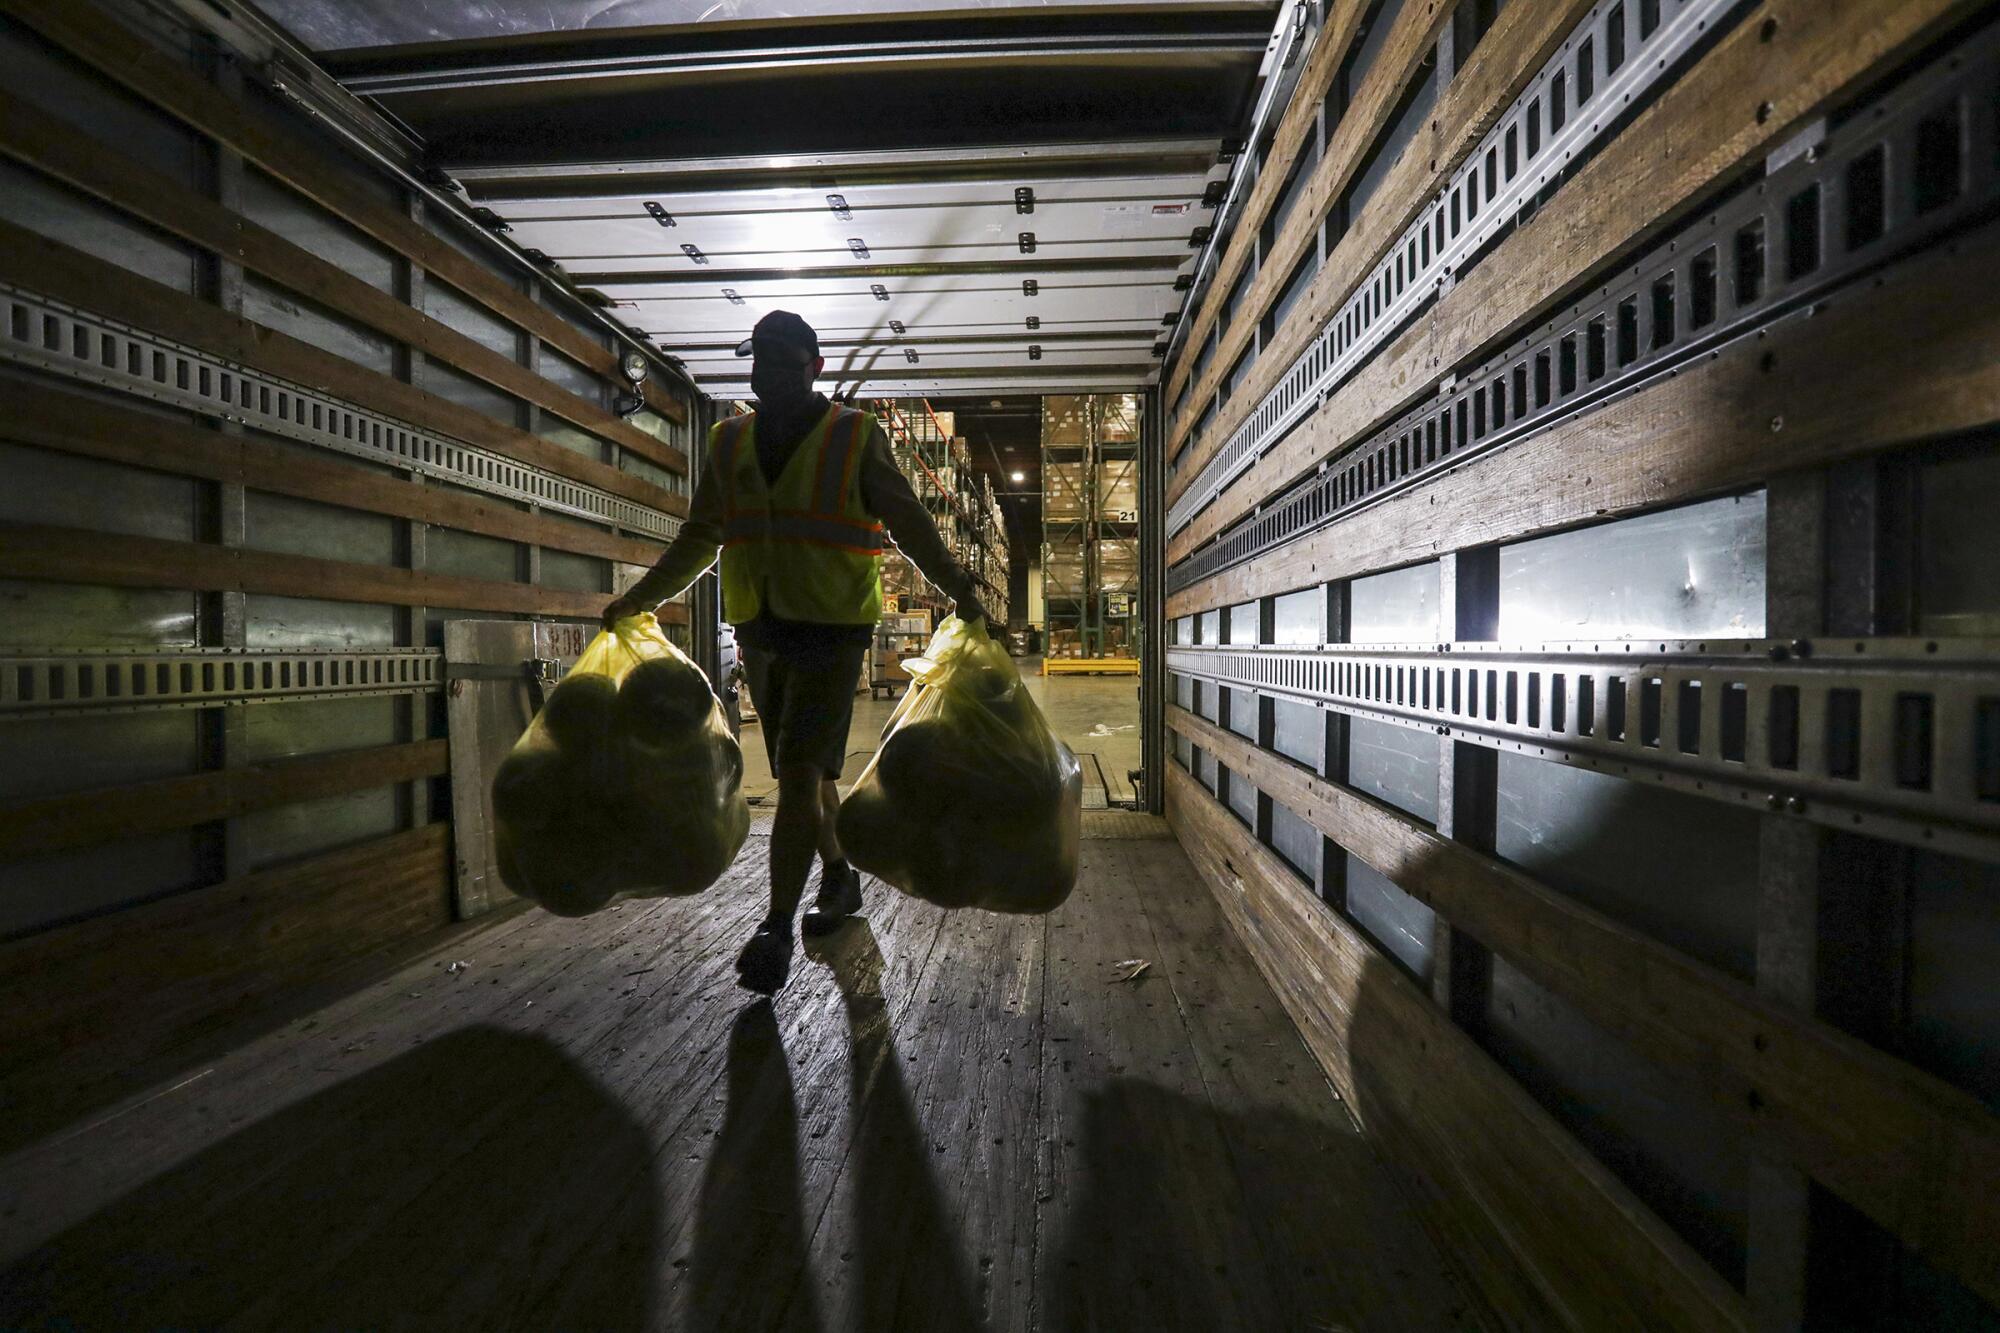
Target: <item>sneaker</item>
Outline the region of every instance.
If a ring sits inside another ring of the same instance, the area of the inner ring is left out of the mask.
[[[859,912],[862,905],[861,878],[858,869],[849,863],[844,874],[837,876],[823,875],[820,889],[813,907],[804,914],[803,931],[808,936],[824,936],[836,930],[848,919]]]
[[[771,996],[781,989],[788,978],[794,941],[789,926],[767,921],[760,925],[740,954],[737,963],[739,985],[758,994]]]

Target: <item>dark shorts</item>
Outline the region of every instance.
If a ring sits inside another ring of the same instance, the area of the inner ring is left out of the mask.
[[[868,645],[833,642],[779,653],[746,644],[742,649],[744,669],[774,777],[783,766],[816,765],[827,778],[838,779],[844,767],[854,702]]]

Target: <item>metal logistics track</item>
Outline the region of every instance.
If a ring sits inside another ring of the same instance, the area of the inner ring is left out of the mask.
[[[0,719],[35,715],[209,707],[300,698],[413,693],[439,689],[444,679],[442,654],[433,648],[360,650],[203,650],[17,654],[0,657]]]
[[[1993,27],[1827,132],[1825,138],[1621,267],[1589,297],[1566,308],[1485,362],[1448,381],[1443,391],[1345,450],[1169,571],[1166,587],[1176,593],[1493,448],[1521,440],[1589,412],[1733,341],[1748,337],[1958,230],[1990,218],[2000,202],[2000,132],[1992,90],[2000,79],[2000,28]]]
[[[1409,229],[1219,450],[1168,512],[1167,534],[1170,538],[1328,395],[1466,266],[1466,262],[1603,141],[1618,121],[1673,77],[1682,56],[1719,28],[1741,0],[1605,0],[1590,11]]]
[[[1677,788],[1721,800],[1748,802],[1822,823],[1990,860],[2000,859],[2000,640],[1649,641],[1514,647],[1484,643],[1296,647],[1187,647],[1167,650],[1171,673]]]
[[[681,528],[677,517],[364,408],[329,394],[243,367],[201,351],[10,284],[0,283],[0,360],[113,389],[350,455],[443,479],[463,487],[608,524],[644,536],[670,540]]]

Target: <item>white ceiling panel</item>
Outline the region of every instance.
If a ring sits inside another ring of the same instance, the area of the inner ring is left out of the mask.
[[[840,184],[836,180],[823,187],[637,191],[584,198],[513,198],[473,188],[474,197],[517,221],[636,216],[651,219],[644,205],[655,202],[679,220],[694,216],[762,211],[833,212],[826,196],[837,193],[857,217],[874,210],[945,207],[994,207],[1014,211],[1014,183],[1002,179],[990,181],[925,181]],[[1226,173],[1221,166],[1206,175],[1090,176],[1028,182],[1038,212],[1044,205],[1113,201],[1173,202],[1199,198],[1211,177],[1219,179]]]
[[[1053,259],[1118,258],[1141,254],[1177,257],[1190,251],[1189,236],[1201,212],[1197,202],[1186,198],[1166,204],[1128,201],[1039,206],[1032,215],[1017,214],[1011,204],[875,210],[842,221],[827,210],[746,211],[733,214],[675,215],[676,225],[666,228],[644,213],[542,221],[527,217],[510,218],[518,243],[541,250],[578,275],[639,269],[694,270],[696,263],[681,247],[695,245],[711,266],[722,269],[845,266],[955,262],[1021,258],[1022,232],[1032,236],[1036,255]]]
[[[905,368],[914,364],[932,369],[963,369],[995,364],[1028,373],[1035,367],[1128,365],[1149,360],[1150,342],[1119,344],[1042,344],[1043,354],[1039,360],[1029,358],[1027,344],[995,345],[969,347],[925,345],[908,346],[920,357],[917,363],[908,362],[904,345],[825,349],[828,375],[885,372],[908,373]],[[727,352],[706,352],[681,354],[691,373],[729,377],[749,375],[750,361]]]
[[[571,33],[607,34],[629,29],[853,18],[868,15],[899,16],[1043,8],[1048,0],[621,0],[617,4],[599,0],[482,0],[471,4],[446,0],[261,0],[260,8],[312,47],[322,51],[382,46]],[[1065,0],[1066,7],[1075,10],[1130,8],[1129,0]],[[1152,0],[1170,7],[1218,9],[1217,0]],[[1247,0],[1236,8],[1264,11],[1272,6]]]
[[[1024,296],[1019,285],[951,288],[939,283],[927,289],[887,288],[889,301],[878,301],[866,291],[828,289],[824,284],[746,284],[738,291],[744,302],[737,306],[714,292],[678,291],[671,297],[648,296],[617,308],[618,317],[652,335],[663,345],[744,337],[759,318],[775,308],[797,312],[825,337],[862,335],[889,336],[892,320],[903,322],[906,332],[934,334],[1025,329],[1028,316],[1036,317],[1045,332],[1127,327],[1159,330],[1161,316],[1176,307],[1179,299],[1166,284],[1128,285],[1042,285],[1038,296]]]

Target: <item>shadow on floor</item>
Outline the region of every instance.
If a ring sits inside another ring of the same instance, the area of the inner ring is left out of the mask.
[[[628,1111],[547,1041],[474,1027],[443,1037],[278,1112],[196,1154],[28,1255],[0,1278],[0,1327],[94,1328],[255,1326],[296,1328],[519,1327],[530,1304],[552,1280],[550,1254],[564,1255],[561,1281],[607,1292],[616,1327],[645,1325],[657,1256],[641,1245],[574,1254],[572,1238],[587,1233],[613,1200],[631,1197],[658,1200],[647,1136]],[[656,1235],[650,1223],[630,1234]]]
[[[839,1299],[826,1304],[836,1312],[835,1326],[871,1329],[973,1329],[988,1321],[933,1163],[942,1157],[916,1117],[881,987],[885,964],[870,923],[858,918],[827,939],[809,944],[808,956],[832,970],[843,999],[850,1036],[850,1122],[855,1128],[843,1183],[822,1223],[833,1243],[821,1245],[819,1282]]]
[[[772,1004],[760,999],[741,1012],[731,1031],[726,1078],[727,1112],[703,1173],[695,1223],[689,1296],[693,1329],[762,1329],[776,1327],[791,1302],[794,1322],[817,1328],[810,1285],[793,1299],[795,1276],[805,1270],[810,1229],[801,1201],[798,1144],[799,1119],[788,1062]]]
[[[1428,1249],[1364,1137],[1273,1107],[1235,1115],[1139,1077],[1118,1077],[1089,1094],[1056,1159],[1052,1191],[1060,1206],[1039,1239],[1051,1256],[1038,1265],[1043,1276],[1036,1323],[1044,1329],[1439,1329],[1466,1325],[1461,1298],[1445,1271],[1413,1272],[1408,1257]]]

